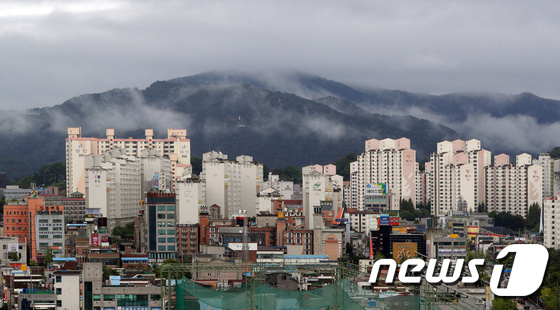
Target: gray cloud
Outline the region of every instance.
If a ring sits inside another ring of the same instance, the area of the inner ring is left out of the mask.
[[[256,71],[295,70],[316,74],[354,85],[436,93],[463,91],[496,91],[507,93],[530,91],[545,97],[560,98],[560,90],[555,83],[560,77],[560,41],[552,39],[560,32],[559,7],[554,0],[539,3],[502,1],[444,1],[416,2],[350,1],[326,3],[322,1],[291,2],[281,1],[71,1],[53,0],[49,1],[1,1],[0,9],[0,109],[19,109],[55,105],[80,94],[100,92],[117,87],[146,87],[153,81],[194,74],[206,71],[230,69]]]

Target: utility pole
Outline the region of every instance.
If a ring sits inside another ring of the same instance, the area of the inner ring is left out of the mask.
[[[248,238],[248,229],[247,224],[248,226],[248,220],[246,215],[245,218],[243,220],[243,236],[242,255],[242,259],[243,263],[245,263],[249,262],[249,257]]]

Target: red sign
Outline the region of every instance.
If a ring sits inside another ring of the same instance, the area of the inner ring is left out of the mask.
[[[374,259],[373,258],[373,238],[370,238],[370,260]]]
[[[99,237],[97,233],[92,233],[91,238],[91,245],[94,246],[99,246]]]

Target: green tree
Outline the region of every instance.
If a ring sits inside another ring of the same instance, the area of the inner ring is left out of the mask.
[[[113,275],[119,275],[118,271],[109,267],[104,264],[102,266],[102,277],[103,281],[109,280],[110,276]]]
[[[527,219],[527,229],[531,231],[535,231],[538,230],[540,222],[541,209],[538,203],[533,203],[529,208]]]
[[[53,261],[53,257],[54,257],[51,249],[48,249],[46,255],[44,259],[44,263],[45,267],[49,267],[50,265]]]
[[[8,255],[8,259],[12,261],[17,261],[19,260],[19,256],[17,252],[9,252]]]
[[[560,147],[556,147],[550,151],[549,154],[551,157],[552,158],[556,159],[560,158]]]
[[[191,156],[191,159],[192,173],[199,176],[202,170],[202,158],[193,156]]]
[[[490,212],[488,215],[494,219],[494,226],[498,226],[507,228],[514,231],[517,231],[525,228],[525,220],[522,216],[518,215],[514,215],[510,213],[504,212]]]
[[[296,184],[301,184],[302,182],[302,176],[301,171],[298,167],[292,166],[288,166],[284,168],[276,168],[271,171],[275,174],[278,174],[281,180],[292,181]]]
[[[348,181],[350,176],[350,163],[356,161],[358,156],[354,153],[350,153],[343,157],[340,158],[335,162],[337,174],[343,176],[344,180]]]
[[[492,309],[495,310],[517,310],[517,305],[514,299],[510,298],[506,298],[497,296],[495,296],[493,301],[492,304]]]
[[[117,226],[113,229],[112,234],[115,237],[120,237],[124,239],[133,239],[135,234],[135,226],[133,222],[129,222],[131,223],[128,223],[124,226]]]
[[[30,259],[28,265],[31,266],[38,266],[38,264],[34,259]]]
[[[552,310],[558,310],[559,308],[559,296],[558,296],[556,288],[544,287],[541,291],[541,298],[543,302],[547,309]]]
[[[3,214],[4,205],[6,204],[6,199],[4,195],[3,195],[1,199],[0,200],[0,214]]]

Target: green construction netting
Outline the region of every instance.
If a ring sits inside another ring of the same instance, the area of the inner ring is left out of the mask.
[[[250,307],[251,303],[258,309],[272,309],[276,310],[291,309],[302,309],[307,310],[324,309],[328,309],[338,305],[339,309],[360,310],[372,305],[366,300],[360,304],[350,297],[345,290],[345,286],[349,282],[345,280],[309,291],[291,291],[281,290],[262,284],[256,284],[253,295],[251,297],[251,290],[244,286],[240,288],[223,291],[213,289],[201,286],[187,279],[183,279],[182,283],[176,287],[177,309],[246,309]],[[414,309],[414,296],[411,296],[409,309]]]

